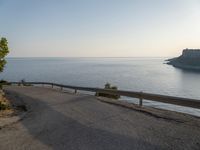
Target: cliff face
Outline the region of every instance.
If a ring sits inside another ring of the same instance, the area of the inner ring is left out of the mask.
[[[186,58],[200,58],[200,49],[184,49],[181,56],[179,57]]]
[[[200,49],[184,49],[181,56],[177,57],[178,58],[169,59],[167,64],[173,65],[175,67],[186,69],[191,69],[200,70]]]

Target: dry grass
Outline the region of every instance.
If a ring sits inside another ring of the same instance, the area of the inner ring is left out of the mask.
[[[14,111],[11,107],[11,105],[8,99],[5,98],[7,97],[5,97],[3,92],[1,90],[0,92],[0,117],[3,117],[12,115],[14,112]]]

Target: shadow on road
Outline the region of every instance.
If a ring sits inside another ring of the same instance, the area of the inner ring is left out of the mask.
[[[27,105],[29,111],[27,115],[21,122],[28,132],[26,133],[22,133],[22,136],[19,138],[23,138],[23,134],[31,134],[34,140],[38,140],[50,148],[56,150],[80,150],[78,149],[85,150],[128,150],[132,150],[136,149],[140,150],[144,149],[153,150],[159,149],[157,150],[164,149],[158,145],[154,145],[145,141],[131,137],[110,132],[105,130],[99,129],[82,124],[72,118],[65,116],[64,114],[57,111],[50,105],[41,100],[29,97],[16,93],[13,91],[7,91],[8,96],[14,100],[19,102],[19,100],[24,101]],[[71,103],[71,101],[68,102]],[[23,140],[26,141],[26,139]]]

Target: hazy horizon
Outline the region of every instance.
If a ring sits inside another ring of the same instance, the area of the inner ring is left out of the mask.
[[[90,56],[92,57],[84,56],[78,56],[80,57],[76,56],[33,56],[35,57],[29,56],[23,56],[25,57],[19,56],[9,56],[5,58],[169,58],[167,57],[166,57],[162,56],[164,57],[160,56],[161,57],[157,56],[137,56],[133,57],[135,56],[131,57],[133,56],[129,57],[128,56],[126,57],[114,57],[110,56],[112,57],[107,56],[103,57],[105,56],[97,57],[99,56]]]
[[[74,58],[107,57],[115,57],[119,58],[128,57],[174,57],[179,56],[184,48],[200,48],[199,36],[200,34],[200,0],[150,0],[85,0],[84,2],[80,0],[63,0],[59,1],[51,0],[44,1],[34,0],[0,0],[0,37],[5,37],[9,40],[10,53],[7,57],[70,57]]]

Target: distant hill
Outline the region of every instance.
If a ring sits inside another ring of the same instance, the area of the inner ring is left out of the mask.
[[[174,67],[183,68],[181,69],[186,69],[199,70],[200,72],[200,49],[184,49],[181,56],[174,58],[166,60],[169,61],[166,63],[174,66]]]

